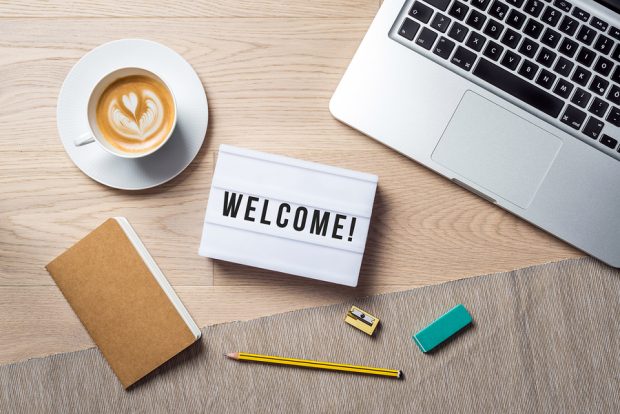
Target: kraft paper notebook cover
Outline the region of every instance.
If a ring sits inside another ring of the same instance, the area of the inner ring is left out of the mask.
[[[127,388],[200,338],[200,331],[135,232],[124,217],[108,220],[46,266],[52,277],[121,382],[123,387]]]

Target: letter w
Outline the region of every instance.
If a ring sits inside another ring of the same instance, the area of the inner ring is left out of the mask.
[[[239,195],[237,199],[237,193],[232,193],[229,199],[229,192],[225,191],[224,203],[223,208],[223,212],[224,216],[231,216],[234,218],[236,218],[243,196],[243,194]]]

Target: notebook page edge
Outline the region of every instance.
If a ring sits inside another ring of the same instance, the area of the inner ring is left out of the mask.
[[[129,222],[125,217],[114,217],[114,219],[119,225],[135,248],[155,279],[166,294],[181,317],[194,336],[196,340],[201,339],[201,331],[183,304],[178,296],[161,270],[144,245],[139,237]]]

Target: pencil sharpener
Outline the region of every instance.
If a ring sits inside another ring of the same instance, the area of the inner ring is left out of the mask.
[[[369,335],[373,335],[378,325],[380,320],[378,318],[355,306],[352,306],[350,310],[347,313],[344,320],[346,323],[360,330]]]

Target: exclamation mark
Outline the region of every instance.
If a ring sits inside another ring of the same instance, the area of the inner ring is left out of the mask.
[[[352,217],[348,240],[349,241],[351,242],[353,237],[353,233],[355,228],[356,222],[356,217]]]

